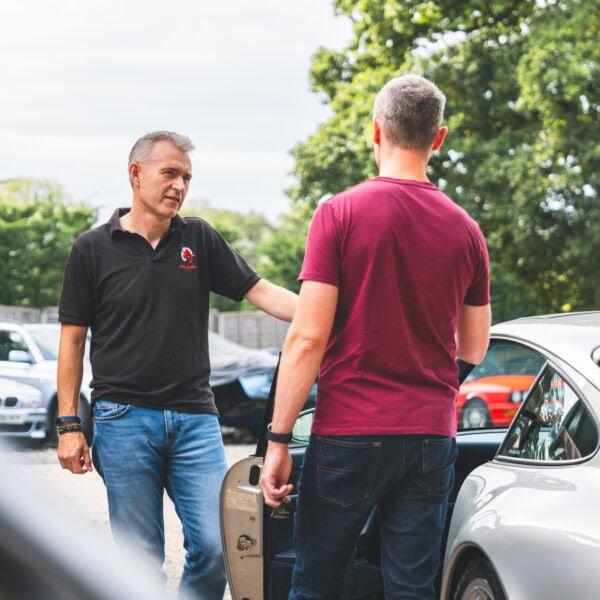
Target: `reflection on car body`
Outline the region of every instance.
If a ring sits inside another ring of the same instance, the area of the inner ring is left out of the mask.
[[[597,453],[600,406],[600,312],[521,319],[493,326],[487,360],[479,372],[474,368],[470,382],[502,375],[523,378],[518,401],[514,403],[516,415],[508,427],[458,430],[455,486],[451,494],[447,523],[450,527],[445,548],[445,567],[440,576],[440,598],[463,600],[541,599],[573,597],[596,598],[600,580],[596,566],[600,558],[600,525],[595,516],[596,498],[600,496],[600,460]],[[266,444],[261,434],[255,455],[232,466],[221,491],[221,524],[232,599],[273,600],[286,599],[295,557],[292,544],[293,518],[280,518],[264,506],[258,481]],[[378,570],[378,534],[376,513],[367,521],[357,542],[347,584],[347,599],[383,598]],[[299,417],[290,451],[293,462],[291,482],[296,484],[310,425],[310,410]]]

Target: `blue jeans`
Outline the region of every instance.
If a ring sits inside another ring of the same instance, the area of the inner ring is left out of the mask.
[[[440,562],[441,544],[449,493],[453,485],[457,443],[453,438],[423,435],[394,436],[312,436],[305,455],[298,487],[298,499],[294,531],[296,558],[289,600],[339,599],[343,597],[343,585],[361,529],[374,507],[379,509],[381,565],[385,598],[434,600],[435,594],[434,585]]]
[[[164,410],[152,410],[100,399],[94,406],[94,432],[92,452],[94,466],[104,481],[107,491],[111,527],[117,543],[132,543],[153,559],[160,571],[165,557],[164,543],[163,500],[165,489],[173,502],[182,524],[186,557],[179,590],[204,600],[222,600],[226,582],[220,534],[219,501],[221,483],[227,468],[218,419],[214,414],[193,414]]]

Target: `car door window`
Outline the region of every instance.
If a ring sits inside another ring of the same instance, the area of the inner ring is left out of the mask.
[[[511,422],[519,407],[546,361],[540,354],[522,345],[497,341],[492,343],[482,362],[473,369],[461,386],[457,401],[457,421],[459,429],[490,427],[507,427]]]
[[[561,375],[552,368],[548,368],[532,390],[510,429],[500,450],[499,456],[544,461],[560,461],[580,459],[594,452],[598,443],[598,432],[595,424],[577,393]]]
[[[18,332],[7,330],[0,330],[0,361],[8,361],[10,352],[14,350],[28,351],[28,347],[22,337]]]

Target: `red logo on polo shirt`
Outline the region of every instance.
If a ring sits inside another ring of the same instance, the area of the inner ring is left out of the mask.
[[[179,266],[180,269],[191,270],[197,269],[197,267],[194,263],[196,256],[192,250],[188,247],[182,247],[181,252],[181,263]]]

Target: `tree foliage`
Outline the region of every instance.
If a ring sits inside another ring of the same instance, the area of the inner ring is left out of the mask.
[[[447,123],[451,131],[442,149],[432,160],[429,178],[480,222],[490,249],[495,320],[527,313],[587,308],[600,305],[600,256],[594,251],[600,232],[598,197],[600,169],[600,46],[597,42],[600,24],[599,0],[468,0],[458,3],[451,0],[335,0],[335,10],[353,21],[354,37],[348,47],[339,52],[321,48],[314,57],[311,78],[313,88],[333,110],[333,117],[293,151],[297,184],[289,193],[294,201],[314,207],[320,199],[376,174],[371,148],[371,118],[374,95],[389,78],[412,71],[434,80],[447,95]]]
[[[93,225],[97,217],[96,211],[83,205],[68,202],[62,189],[58,186],[44,181],[23,179],[14,179],[0,184],[0,291],[0,304],[36,308],[43,308],[57,305],[61,289],[64,264],[76,236]]]
[[[236,251],[240,253],[250,266],[262,274],[268,266],[269,262],[262,252],[261,246],[264,240],[269,239],[274,228],[263,215],[254,212],[244,213],[223,209],[214,208],[208,202],[200,200],[187,200],[180,213],[184,216],[196,216],[202,218],[210,223]],[[213,294],[211,298],[211,307],[221,311],[230,311],[247,310],[253,308],[247,301],[239,303],[224,297]]]

